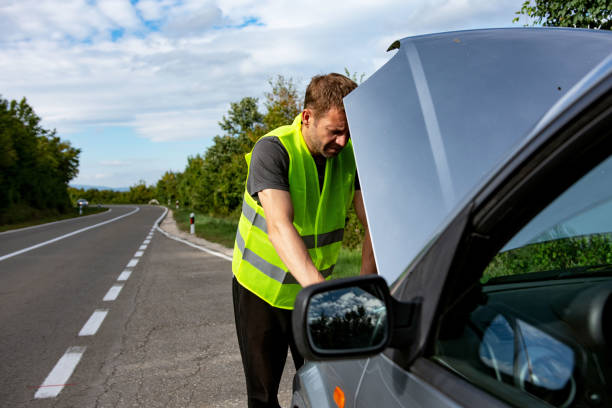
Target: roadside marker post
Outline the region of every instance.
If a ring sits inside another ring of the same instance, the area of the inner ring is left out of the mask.
[[[195,214],[192,212],[190,215],[190,234],[193,235],[195,234]]]

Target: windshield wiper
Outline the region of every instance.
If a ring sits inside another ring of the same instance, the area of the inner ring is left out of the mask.
[[[563,279],[579,277],[595,277],[612,276],[612,264],[602,264],[600,265],[581,266],[568,269],[559,269],[553,270],[532,272],[521,274],[510,275],[494,277],[488,280],[484,285],[493,284],[544,281],[544,280]]]
[[[601,264],[599,265],[582,266],[564,270],[561,270],[557,278],[576,277],[606,276],[612,275],[612,264]]]

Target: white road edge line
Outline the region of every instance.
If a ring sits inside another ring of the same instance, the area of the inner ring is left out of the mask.
[[[133,211],[118,217],[87,227],[83,228],[61,236],[52,239],[14,252],[0,257],[0,261],[2,261],[9,258],[38,248],[58,241],[75,235],[88,230],[110,223],[131,215],[139,211],[141,209],[137,206]]]
[[[127,281],[129,278],[132,272],[133,271],[125,270],[118,276],[117,281]]]
[[[34,396],[34,398],[52,398],[57,396],[62,390],[64,388],[86,349],[86,347],[70,347],[56,364],[37,391]]]
[[[145,239],[143,242],[143,244],[147,244],[147,245],[152,241],[149,239]]]
[[[176,241],[181,242],[187,245],[202,251],[221,258],[232,262],[232,258],[226,255],[192,243],[172,235],[161,229],[158,224],[161,220],[166,214],[168,210],[166,209],[165,211],[155,223],[156,229],[167,237]]]
[[[96,334],[102,323],[107,315],[109,311],[108,309],[97,309],[88,320],[83,327],[79,333],[79,336],[92,336]]]
[[[145,251],[137,251],[134,255],[135,258],[138,258],[143,256],[144,252]]]
[[[139,260],[137,259],[131,259],[126,266],[127,267],[134,267],[138,264]]]
[[[114,284],[108,291],[105,296],[104,295],[103,301],[115,301],[118,296],[120,292],[123,287],[123,284]]]
[[[11,234],[9,233],[19,232],[27,230],[39,228],[51,225],[68,222],[90,217],[102,215],[113,211],[110,208],[103,212],[88,215],[84,216],[75,217],[63,220],[36,225],[27,227],[5,231],[0,233],[0,235]]]
[[[139,249],[139,250],[143,251],[147,249],[147,245],[145,244],[144,244],[140,246]]]

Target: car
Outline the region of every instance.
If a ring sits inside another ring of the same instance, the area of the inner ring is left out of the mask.
[[[78,199],[76,203],[77,203],[77,207],[85,208],[88,207],[89,204],[87,200],[82,198],[80,199]]]
[[[537,28],[514,28],[461,31],[404,38],[392,44],[393,57],[344,100],[379,275],[332,280],[305,288],[297,296],[292,318],[294,339],[307,362],[294,375],[292,407],[551,407],[612,407],[612,33],[598,30]]]

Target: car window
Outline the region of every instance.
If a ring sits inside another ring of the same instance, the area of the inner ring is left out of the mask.
[[[436,344],[434,359],[479,387],[515,405],[545,403],[559,407],[596,405],[610,406],[609,384],[612,373],[609,357],[612,298],[612,158],[608,158],[568,189],[520,230],[491,261],[483,273],[480,285],[460,300],[442,319]]]

